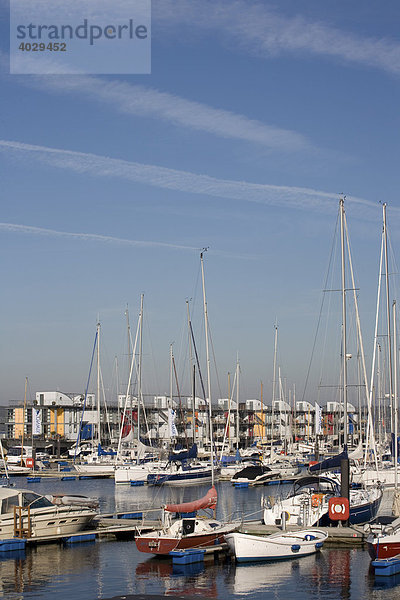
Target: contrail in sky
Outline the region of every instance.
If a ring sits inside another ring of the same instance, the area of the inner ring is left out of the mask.
[[[120,238],[109,236],[86,233],[74,233],[36,227],[9,223],[0,223],[0,230],[9,232],[13,232],[25,234],[37,235],[49,237],[61,237],[69,239],[77,239],[81,241],[96,242],[139,247],[162,247],[171,249],[182,250],[199,251],[200,249],[195,247],[152,241],[143,241]]]
[[[149,185],[154,187],[219,198],[223,198],[284,208],[311,209],[321,212],[332,211],[338,200],[340,193],[326,192],[305,187],[283,186],[222,179],[200,174],[152,165],[118,159],[87,153],[52,148],[6,140],[0,140],[0,149],[9,154],[16,153],[44,164],[81,174],[86,174],[96,177],[113,177]],[[348,195],[348,199],[355,203],[361,204],[366,208],[376,208],[376,203],[360,198]],[[363,217],[367,217],[364,210]]]

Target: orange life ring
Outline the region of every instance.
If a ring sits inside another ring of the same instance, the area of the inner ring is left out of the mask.
[[[313,494],[311,498],[311,506],[314,508],[318,508],[318,507],[322,502],[323,494]]]

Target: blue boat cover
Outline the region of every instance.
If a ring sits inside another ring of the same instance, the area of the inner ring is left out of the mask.
[[[193,446],[188,450],[183,450],[179,452],[174,452],[169,455],[169,461],[183,461],[189,459],[196,458],[197,456],[197,444],[193,444]]]
[[[347,448],[345,445],[343,452],[333,457],[324,460],[316,464],[309,467],[309,472],[319,472],[326,471],[332,469],[341,467],[341,460],[348,458]]]

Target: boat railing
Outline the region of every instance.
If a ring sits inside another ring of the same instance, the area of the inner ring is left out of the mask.
[[[25,507],[19,506],[13,506],[14,516],[14,537],[19,538],[29,538],[32,536],[31,521],[31,513],[30,506]],[[24,518],[28,519],[27,520],[27,525],[28,526],[24,527]]]

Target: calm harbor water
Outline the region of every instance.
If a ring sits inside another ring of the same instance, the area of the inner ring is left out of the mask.
[[[0,596],[11,600],[46,599],[68,600],[79,598],[84,600],[105,598],[126,594],[158,594],[221,599],[225,600],[245,597],[249,600],[265,598],[283,599],[352,599],[391,600],[400,596],[400,576],[376,580],[370,568],[370,559],[365,549],[323,547],[321,554],[288,561],[265,564],[237,565],[229,560],[210,561],[181,568],[173,567],[170,559],[148,558],[137,551],[134,541],[116,541],[110,539],[66,547],[56,544],[28,548],[26,552],[12,558],[0,557]],[[184,489],[115,486],[112,480],[59,481],[55,479],[47,479],[37,483],[27,484],[25,478],[15,478],[15,487],[27,487],[40,493],[59,493],[82,494],[99,498],[101,512],[121,512],[135,509],[158,508],[166,501],[180,502],[192,500],[205,494],[208,487],[202,486]],[[254,519],[261,518],[261,499],[278,491],[270,487],[235,489],[227,482],[217,483],[219,498],[217,518],[242,515]]]

